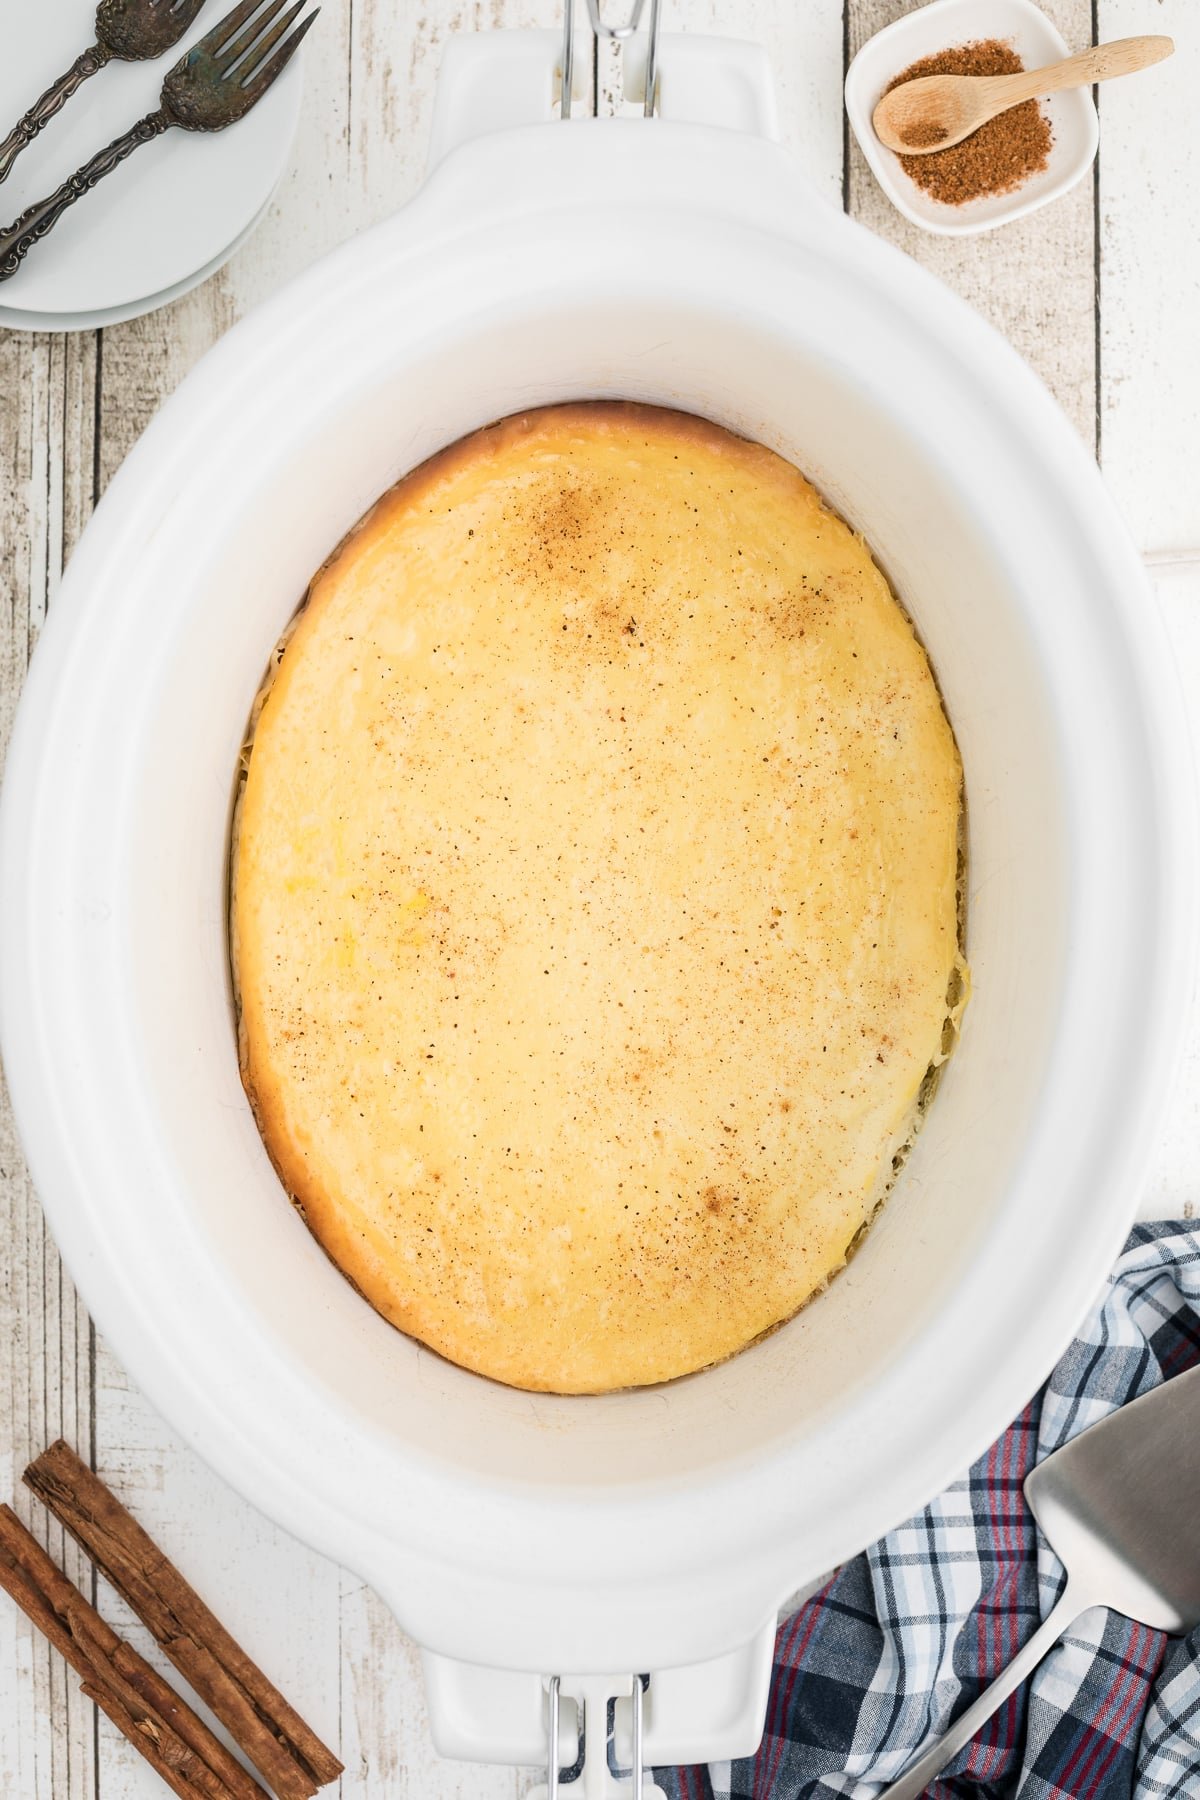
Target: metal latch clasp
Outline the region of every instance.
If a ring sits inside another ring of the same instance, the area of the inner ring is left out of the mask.
[[[612,1800],[666,1800],[659,1787],[646,1779],[644,1740],[644,1706],[649,1677],[637,1674],[629,1678],[626,1692],[611,1678],[555,1676],[548,1681],[546,1692],[547,1748],[547,1777],[545,1785],[536,1787],[526,1800]],[[569,1766],[563,1767],[563,1703],[573,1704],[576,1723],[574,1756]]]
[[[597,47],[606,39],[624,46],[639,33],[647,0],[633,0],[629,15],[622,24],[613,23],[605,17],[603,0],[587,0],[589,26]],[[644,116],[653,117],[657,108],[658,64],[661,0],[649,0],[649,18],[644,65]],[[574,72],[574,44],[576,0],[564,0],[564,15],[561,57],[561,118],[571,118],[573,104],[572,87]]]

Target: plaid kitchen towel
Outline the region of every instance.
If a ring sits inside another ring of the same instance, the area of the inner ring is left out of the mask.
[[[916,1516],[844,1567],[778,1633],[765,1736],[756,1757],[718,1765],[656,1772],[670,1800],[871,1800],[988,1685],[1049,1612],[1062,1586],[1062,1570],[1023,1505],[1022,1482],[1031,1465],[1128,1400],[1200,1362],[1200,1232],[1178,1223],[1137,1226],[1099,1302],[1040,1394],[969,1472]],[[1088,1612],[930,1788],[928,1800],[1200,1800],[1200,1630],[1173,1640],[1101,1608]]]

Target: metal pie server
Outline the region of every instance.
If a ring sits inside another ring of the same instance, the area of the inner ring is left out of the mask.
[[[1151,1628],[1178,1634],[1200,1623],[1200,1522],[1197,1518],[1196,1491],[1200,1476],[1200,1367],[1175,1378],[1125,1406],[1083,1432],[1028,1473],[1023,1494],[1040,1527],[1067,1571],[1066,1585],[1053,1610],[1007,1668],[946,1733],[880,1796],[880,1800],[916,1800],[1084,1611],[1096,1606],[1110,1607]]]

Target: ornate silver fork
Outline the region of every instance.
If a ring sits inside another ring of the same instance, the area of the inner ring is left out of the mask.
[[[153,60],[177,44],[202,7],[204,0],[100,0],[96,15],[96,40],[31,106],[0,145],[0,182],[6,178],[20,153],[52,119],[87,78],[99,71],[111,60]]]
[[[292,28],[306,0],[297,0],[281,14],[284,0],[244,0],[191,48],[165,76],[159,106],[94,156],[50,195],[27,209],[0,237],[0,281],[10,279],[33,244],[47,235],[64,212],[140,146],[173,127],[202,132],[222,130],[247,114],[281,74],[316,17],[318,7]]]

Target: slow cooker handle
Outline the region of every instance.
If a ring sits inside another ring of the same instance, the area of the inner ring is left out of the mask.
[[[570,1783],[561,1783],[561,1800],[569,1794],[585,1800],[629,1800],[633,1680],[643,1687],[644,1768],[725,1760],[754,1753],[762,1739],[777,1625],[772,1615],[748,1644],[706,1662],[637,1676],[560,1674],[560,1769],[571,1771]],[[551,1720],[550,1687],[554,1676],[484,1668],[424,1651],[423,1658],[432,1738],[441,1755],[469,1761],[546,1767]],[[643,1785],[643,1800],[662,1800],[647,1772]],[[535,1789],[529,1800],[545,1800],[545,1787]]]
[[[439,71],[431,135],[430,168],[466,141],[497,131],[538,123],[573,129],[557,118],[562,40],[557,31],[532,29],[456,34],[448,38]],[[778,120],[772,75],[765,48],[749,41],[698,34],[663,34],[657,52],[658,119],[700,124],[778,139]],[[632,39],[625,47],[627,95],[635,100],[644,94],[646,49],[644,39]]]

